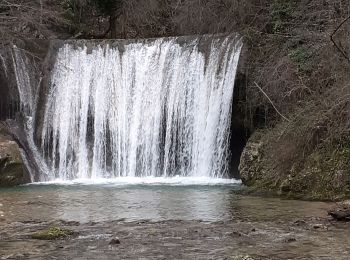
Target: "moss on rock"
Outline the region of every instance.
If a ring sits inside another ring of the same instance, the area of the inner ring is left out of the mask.
[[[46,240],[50,240],[63,239],[73,235],[74,233],[72,230],[60,228],[61,227],[50,227],[49,229],[37,232],[31,235],[31,236],[33,239]]]

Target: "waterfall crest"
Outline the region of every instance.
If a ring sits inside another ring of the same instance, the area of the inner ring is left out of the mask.
[[[204,49],[201,38],[193,38],[189,41],[180,41],[176,38],[163,38],[115,45],[101,42],[66,42],[59,48],[54,66],[51,73],[41,133],[41,150],[43,158],[48,165],[51,179],[69,180],[84,178],[144,177],[148,176],[161,177],[180,176],[203,177],[222,177],[228,174],[228,146],[234,83],[242,42],[235,36],[219,37],[212,36]]]

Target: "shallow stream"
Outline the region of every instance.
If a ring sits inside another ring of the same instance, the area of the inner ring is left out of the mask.
[[[170,181],[145,179],[135,183],[128,180],[115,182],[102,180],[96,184],[85,182],[67,182],[29,185],[10,189],[0,189],[0,259],[235,259],[235,257],[249,255],[254,259],[349,259],[350,251],[350,224],[332,222],[327,216],[327,211],[334,205],[330,203],[298,201],[238,195],[237,191],[241,188],[239,183],[232,181],[206,181],[174,179]],[[71,229],[79,234],[68,239],[51,241],[33,240],[30,235],[35,232],[53,226],[60,226]],[[115,236],[122,242],[118,245],[112,246],[108,244]]]

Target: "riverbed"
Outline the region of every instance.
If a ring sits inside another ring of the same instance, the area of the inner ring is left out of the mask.
[[[155,182],[126,183],[102,182],[95,184],[82,182],[38,184],[8,189],[0,189],[0,259],[240,259],[248,255],[254,259],[349,259],[350,251],[350,224],[334,222],[327,215],[327,211],[335,204],[320,202],[310,202],[240,195],[239,191],[241,187],[239,182],[171,182],[165,183]],[[74,231],[74,235],[67,238],[50,241],[32,239],[31,234],[54,226],[58,226]],[[116,237],[121,244],[110,244]]]

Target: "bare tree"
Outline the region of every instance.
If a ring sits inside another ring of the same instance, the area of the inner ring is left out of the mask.
[[[62,17],[62,13],[56,1],[50,0],[0,0],[0,39],[3,44],[17,38],[54,38],[55,35],[51,29],[56,25],[66,23]]]

